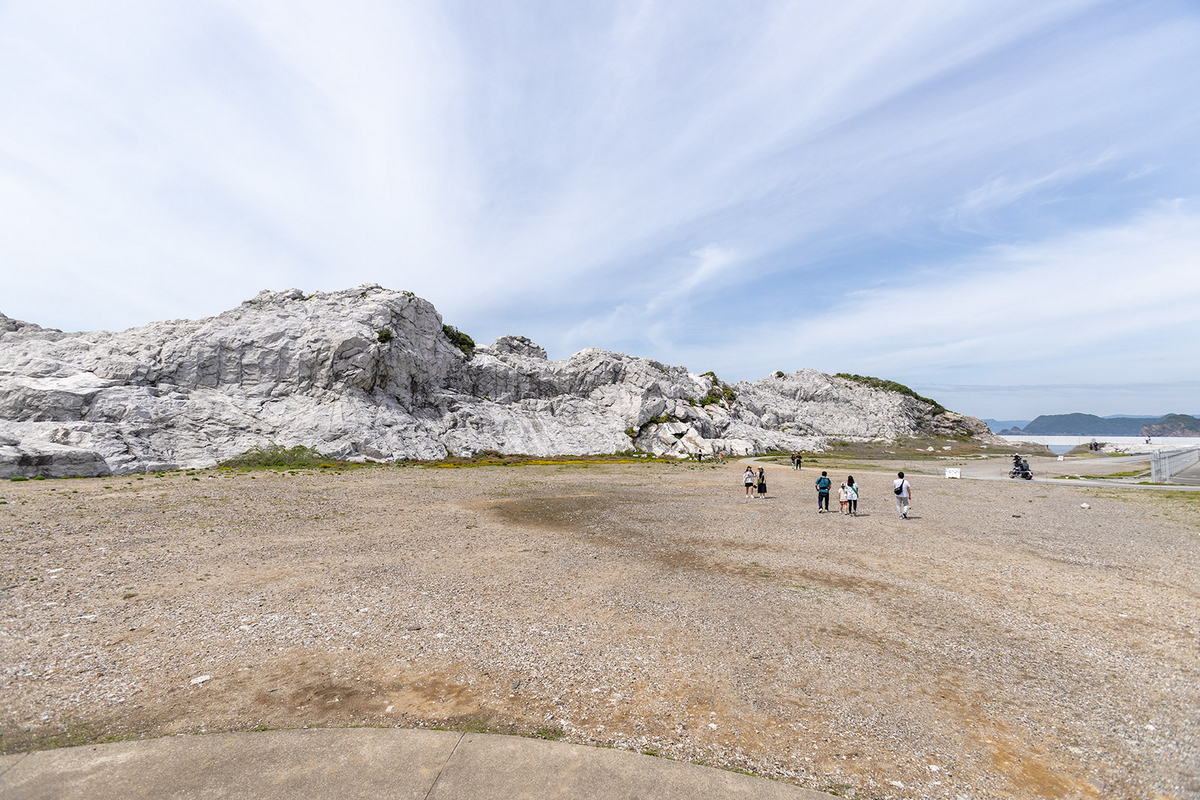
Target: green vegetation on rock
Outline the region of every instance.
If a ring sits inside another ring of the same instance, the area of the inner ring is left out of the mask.
[[[918,394],[910,388],[897,382],[869,376],[845,373],[837,373],[834,377],[850,380],[870,387],[898,393],[912,398],[929,405],[933,406],[933,411],[935,415],[943,413],[947,410],[937,401]]]
[[[711,380],[712,385],[706,394],[697,401],[700,406],[705,406],[724,401],[727,406],[731,406],[736,401],[737,397],[736,393],[724,382],[719,379],[714,372],[710,371],[702,374],[702,377],[707,377]]]
[[[443,325],[443,332],[455,347],[464,353],[468,358],[472,357],[476,344],[472,338],[467,334],[450,325]]]
[[[292,468],[303,467],[312,468],[321,466],[323,462],[328,462],[332,459],[316,450],[302,445],[286,448],[280,445],[273,445],[266,447],[254,448],[221,463],[220,467],[241,468],[274,468],[283,467]]]

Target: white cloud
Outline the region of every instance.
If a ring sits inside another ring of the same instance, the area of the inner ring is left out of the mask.
[[[647,299],[622,303],[611,310],[583,319],[567,329],[562,338],[571,348],[590,346],[597,342],[643,340],[647,346],[662,352],[670,351],[678,328],[690,326],[695,312],[692,301],[696,292],[711,286],[726,285],[742,278],[737,269],[745,263],[745,257],[734,250],[715,244],[709,244],[691,252],[682,263],[663,265],[650,285],[656,287]]]
[[[800,364],[835,371],[852,371],[925,384],[986,383],[1120,383],[1156,381],[1169,374],[1174,381],[1200,381],[1200,364],[1195,357],[1195,343],[1200,337],[1200,213],[1180,202],[1161,205],[1124,224],[1078,232],[1038,243],[990,248],[979,256],[898,278],[850,294],[831,311],[756,330],[757,338],[771,337],[774,352],[795,353]],[[764,372],[775,365],[758,362]]]
[[[854,213],[864,196],[879,196],[908,182],[911,174],[888,167],[909,147],[900,136],[884,148],[871,128],[833,132],[958,69],[1077,13],[1087,2],[943,6],[859,2],[815,9],[807,4],[749,4],[733,16],[673,3],[581,6],[572,14],[550,15],[515,4],[422,6],[381,2],[199,2],[180,6],[133,2],[117,10],[61,1],[6,3],[0,11],[0,93],[7,113],[0,148],[11,164],[0,212],[20,210],[39,219],[16,233],[2,268],[34,267],[68,285],[51,303],[33,282],[13,285],[23,304],[61,320],[65,302],[86,318],[144,321],[147,308],[187,314],[235,301],[269,284],[332,288],[372,279],[427,294],[449,310],[476,315],[546,296],[613,270],[641,275],[648,252],[688,252],[716,238],[744,251],[768,252]],[[71,291],[80,273],[99,276],[84,300]],[[140,308],[128,309],[123,294],[144,295]]]
[[[1069,163],[1042,174],[1033,176],[1021,176],[1003,175],[988,178],[984,183],[966,193],[946,214],[947,220],[966,226],[976,223],[984,215],[999,208],[1010,205],[1033,195],[1069,182],[1096,171],[1113,161],[1116,154],[1112,149],[1087,162]]]
[[[587,344],[624,349],[744,378],[801,366],[856,369],[941,384],[990,384],[989,374],[1036,383],[1046,374],[1116,358],[1139,376],[1175,374],[1184,359],[1171,343],[1146,342],[1152,326],[1192,333],[1190,284],[1177,268],[1192,242],[1187,204],[1113,226],[1163,198],[1194,197],[1200,173],[1194,154],[1200,108],[1200,13],[1183,5],[1133,9],[1102,2],[893,3],[863,0],[832,4],[748,2],[736,7],[680,2],[575,3],[550,7],[515,2],[400,4],[378,0],[227,0],[99,6],[75,0],[14,0],[0,5],[0,310],[46,325],[112,327],[219,312],[263,288],[337,289],[369,280],[418,292],[479,339],[502,333],[530,334],[559,356]],[[1020,348],[1006,325],[1017,313],[1043,337],[1033,352]],[[1121,281],[1121,258],[1146,279]],[[1076,315],[1068,296],[1101,312]]]

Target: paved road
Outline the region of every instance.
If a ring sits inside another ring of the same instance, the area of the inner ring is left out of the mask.
[[[1141,483],[1134,479],[1107,479],[1097,476],[1113,472],[1130,471],[1130,465],[1143,464],[1149,469],[1149,460],[1144,454],[1100,459],[1074,459],[1060,462],[1055,458],[1029,458],[1030,465],[1035,475],[1033,483],[1161,491],[1200,491],[1200,485],[1155,484]],[[947,461],[946,466],[956,466],[960,468],[964,479],[1007,481],[1016,481],[1007,475],[1012,463],[1004,459],[988,459],[984,460],[968,460],[952,463]],[[1049,476],[1079,474],[1081,478],[1057,478]],[[1147,476],[1139,480],[1149,481]],[[1095,476],[1088,476],[1091,471]]]
[[[1200,491],[1200,463],[1172,478],[1172,483],[1162,485],[1136,482],[1126,479],[1089,478],[1086,474],[1078,479],[1064,479],[1049,477],[1055,475],[1073,474],[1103,467],[1099,473],[1127,471],[1120,467],[1140,463],[1149,465],[1148,456],[1144,454],[1100,459],[1076,459],[1060,462],[1055,458],[1029,458],[1035,477],[1030,483],[1162,491]],[[959,467],[963,479],[1019,482],[1009,477],[1011,462],[1009,458],[991,458],[927,462],[939,471],[942,467]],[[789,464],[773,464],[768,461],[758,462],[757,457],[737,459],[737,465],[765,466],[769,469],[791,469]],[[820,467],[812,467],[818,472],[810,473],[807,468],[803,474],[818,474]]]
[[[0,796],[6,800],[122,800],[129,798],[252,798],[266,800],[290,798],[400,798],[416,800],[488,800],[682,798],[789,800],[829,800],[830,796],[761,778],[622,751],[516,737],[426,730],[354,728],[297,730],[170,737],[0,756]]]
[[[1198,463],[1171,476],[1172,483],[1188,484],[1193,485],[1200,486],[1200,463]]]

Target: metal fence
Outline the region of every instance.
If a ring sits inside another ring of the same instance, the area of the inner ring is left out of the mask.
[[[1177,474],[1200,461],[1200,448],[1189,448],[1185,449],[1159,450],[1151,454],[1151,481],[1157,483],[1169,482],[1172,476]]]

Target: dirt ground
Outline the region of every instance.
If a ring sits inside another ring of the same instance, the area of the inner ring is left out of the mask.
[[[142,736],[301,726],[395,725],[505,731],[610,746],[741,770],[860,798],[1200,797],[1200,496],[996,481],[957,481],[917,474],[911,519],[897,519],[887,471],[855,472],[863,491],[858,517],[816,513],[813,470],[771,466],[766,500],[744,500],[738,465],[654,464],[460,468],[380,467],[334,472],[214,471],[0,484],[0,749],[4,752]]]

